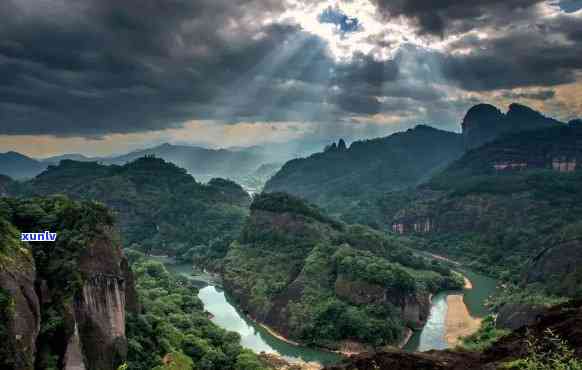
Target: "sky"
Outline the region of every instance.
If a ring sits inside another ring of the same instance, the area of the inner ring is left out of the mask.
[[[0,11],[0,152],[11,150],[38,157],[69,153],[108,155],[168,142],[216,147],[245,146],[293,140],[344,137],[349,140],[381,136],[423,123],[457,132],[464,113],[473,105],[484,101],[505,109],[511,101],[526,104],[558,119],[567,120],[582,116],[582,0],[349,0],[343,1],[285,0],[1,0]]]

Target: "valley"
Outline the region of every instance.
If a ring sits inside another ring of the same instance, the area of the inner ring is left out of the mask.
[[[201,184],[183,168],[150,154],[121,165],[64,159],[26,182],[0,177],[0,214],[4,229],[0,256],[3,311],[9,325],[3,333],[26,339],[27,343],[9,340],[2,353],[22,352],[15,360],[2,355],[13,369],[64,368],[80,365],[92,370],[116,370],[120,366],[160,370],[177,366],[240,370],[340,368],[361,361],[436,361],[451,355],[451,361],[485,361],[487,351],[528,326],[536,327],[540,315],[580,296],[582,252],[579,218],[582,214],[579,163],[582,159],[582,125],[553,121],[526,107],[512,106],[507,114],[497,114],[488,106],[475,106],[464,119],[462,135],[422,126],[384,138],[353,143],[348,147],[343,140],[307,158],[262,167],[256,174],[268,182],[264,190],[251,195],[235,182],[218,177]],[[16,235],[39,227],[59,235],[51,251],[51,241],[17,242]],[[485,136],[479,128],[493,119],[498,121]],[[519,126],[530,119],[540,127],[520,131]],[[100,339],[91,336],[91,328],[99,328]]]
[[[227,330],[237,332],[241,337],[241,345],[258,353],[262,352],[275,353],[290,361],[316,362],[324,365],[337,363],[341,361],[341,357],[328,351],[307,348],[280,337],[249,318],[237,308],[235,303],[220,286],[203,275],[193,274],[193,268],[191,264],[179,263],[169,258],[154,258],[164,263],[168,271],[189,278],[200,288],[199,297],[203,303],[206,310],[212,314],[211,320],[219,326]],[[447,317],[447,297],[463,297],[463,302],[459,303],[462,309],[468,310],[465,317],[460,314],[459,318],[478,320],[490,313],[486,305],[487,298],[496,292],[496,281],[474,272],[463,270],[463,274],[469,277],[472,284],[471,289],[464,289],[461,296],[458,291],[437,293],[432,299],[429,317],[426,324],[419,330],[415,331],[403,347],[405,351],[426,351],[436,349],[454,348],[455,344],[444,339],[448,334],[447,326],[445,322]],[[472,327],[469,332],[463,332],[464,336],[471,334],[478,328]],[[452,339],[458,340],[456,333]]]

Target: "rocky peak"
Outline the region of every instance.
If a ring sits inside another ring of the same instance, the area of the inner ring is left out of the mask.
[[[466,149],[472,149],[494,140],[504,135],[518,132],[548,128],[562,123],[556,120],[546,117],[542,114],[524,105],[514,103],[509,106],[508,112],[504,115],[497,107],[487,104],[480,104],[473,107],[468,111],[462,122],[463,135]]]

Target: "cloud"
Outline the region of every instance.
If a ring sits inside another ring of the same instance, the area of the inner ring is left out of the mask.
[[[381,14],[388,19],[404,16],[413,20],[421,33],[443,37],[447,34],[466,32],[484,25],[493,26],[513,21],[516,15],[521,16],[525,13],[529,12],[538,4],[544,0],[476,0],[468,1],[446,0],[435,1],[417,0],[374,0]]]
[[[45,135],[94,139],[116,134],[136,135],[163,130],[182,130],[186,122],[202,120],[220,125],[260,122],[267,124],[306,123],[326,127],[373,124],[381,127],[364,131],[370,133],[390,131],[383,125],[404,126],[423,122],[455,129],[459,118],[469,106],[492,92],[506,99],[531,99],[551,103],[558,98],[551,93],[563,84],[577,85],[582,65],[582,12],[575,12],[576,1],[534,0],[476,0],[472,2],[403,0],[352,0],[339,7],[320,1],[286,0],[44,0],[5,0],[0,2],[0,82],[0,135]],[[301,16],[313,21],[300,23]]]
[[[355,32],[361,29],[362,26],[357,18],[348,16],[338,7],[334,7],[336,8],[330,6],[323,11],[318,17],[319,23],[327,23],[336,25],[341,33],[348,33]]]
[[[528,92],[514,92],[510,91],[502,93],[502,97],[509,100],[513,100],[528,99],[533,100],[546,101],[552,99],[556,96],[556,92],[553,90],[538,90],[540,91]]]

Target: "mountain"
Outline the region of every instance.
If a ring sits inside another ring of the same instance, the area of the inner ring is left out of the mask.
[[[48,165],[58,165],[61,160],[72,160],[80,162],[95,162],[103,164],[123,165],[145,156],[155,156],[163,159],[187,170],[191,175],[204,182],[216,177],[228,178],[240,182],[250,182],[249,186],[262,188],[266,180],[263,175],[255,176],[254,172],[262,165],[275,161],[285,161],[295,157],[290,153],[295,146],[291,143],[274,146],[270,145],[246,148],[226,149],[210,149],[201,147],[182,145],[174,145],[166,143],[155,147],[131,152],[123,155],[106,157],[88,157],[81,154],[66,154],[40,159],[34,159],[15,152],[11,152],[0,154],[0,174],[4,174],[15,179],[26,179],[34,177],[44,171]]]
[[[283,191],[303,198],[334,210],[342,207],[348,207],[352,202],[384,192],[415,186],[429,177],[431,173],[444,166],[460,156],[463,151],[462,135],[435,129],[427,126],[418,126],[413,129],[383,138],[354,142],[348,149],[343,141],[327,147],[325,151],[303,159],[297,159],[287,162],[279,172],[268,181],[265,187],[265,192],[274,192]]]
[[[46,164],[34,159],[13,151],[4,153],[0,153],[0,174],[8,176],[14,179],[25,179],[34,177],[46,168]]]
[[[84,162],[95,161],[99,161],[103,159],[99,158],[94,158],[85,156],[81,154],[63,154],[65,155],[60,155],[41,159],[40,161],[44,163],[51,164],[58,164],[62,160],[71,160]]]
[[[153,148],[131,152],[125,155],[100,160],[104,163],[122,165],[142,157],[152,155],[165,160],[185,169],[195,177],[205,181],[213,177],[218,177],[233,178],[251,173],[259,167],[263,162],[263,157],[257,154],[245,151],[232,151],[224,149],[211,149],[189,146],[180,146],[167,143]]]
[[[65,194],[74,199],[97,200],[112,208],[119,223],[125,244],[129,246],[135,243],[135,248],[150,252],[174,255],[186,254],[194,248],[204,248],[218,240],[236,237],[246,215],[250,198],[239,185],[227,180],[213,180],[207,185],[198,183],[186,171],[159,158],[144,157],[120,166],[116,165],[107,166],[92,162],[77,162],[63,159],[58,166],[49,166],[47,170],[24,185],[24,195],[35,196],[43,196],[55,194]]]
[[[468,111],[462,122],[463,137],[466,149],[473,149],[504,135],[525,131],[542,129],[565,124],[556,120],[546,117],[540,113],[524,105],[514,103],[509,106],[508,112],[504,114],[497,108],[491,105],[485,104],[480,104],[473,107]]]
[[[423,237],[428,243],[422,247],[433,253],[449,256],[473,268],[501,278],[508,285],[499,300],[544,304],[553,297],[577,297],[581,295],[582,276],[577,266],[582,265],[582,188],[582,174],[579,164],[582,160],[582,125],[565,125],[548,129],[521,133],[508,136],[470,151],[424,185],[412,191],[388,194],[377,202],[381,218],[376,222],[395,233]]]
[[[464,279],[439,263],[426,260],[411,253],[406,242],[397,237],[387,238],[383,234],[362,226],[347,226],[331,219],[314,206],[284,193],[256,195],[251,206],[251,214],[244,227],[238,240],[230,246],[222,268],[224,287],[250,316],[292,340],[333,349],[352,348],[372,348],[387,345],[398,345],[410,328],[418,328],[426,322],[430,306],[430,295],[437,291],[462,287]]]

